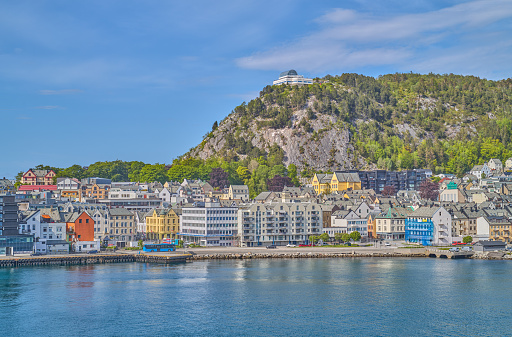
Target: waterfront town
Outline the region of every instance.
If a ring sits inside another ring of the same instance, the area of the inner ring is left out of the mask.
[[[46,255],[90,252],[104,249],[137,247],[140,243],[163,243],[169,240],[180,240],[186,245],[202,247],[239,247],[294,246],[316,244],[331,244],[348,241],[369,242],[398,242],[426,246],[451,246],[458,243],[469,242],[504,246],[511,242],[512,214],[512,158],[503,163],[498,158],[477,166],[461,178],[442,174],[433,176],[431,171],[423,169],[398,171],[348,171],[318,174],[300,186],[285,186],[279,191],[266,191],[251,199],[247,185],[232,185],[214,189],[208,181],[194,180],[160,182],[114,182],[109,179],[95,177],[79,180],[72,177],[55,178],[53,170],[28,169],[23,175],[17,189],[13,180],[0,179],[0,255],[27,253]]]

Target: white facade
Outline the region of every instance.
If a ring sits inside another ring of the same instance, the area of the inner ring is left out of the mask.
[[[302,244],[308,242],[311,235],[317,236],[322,234],[323,224],[323,213],[320,205],[316,203],[289,203],[281,202],[271,203],[257,203],[245,206],[238,211],[238,229],[240,241],[240,245],[249,247],[273,244],[277,245],[296,244]]]
[[[313,84],[313,79],[308,78],[304,78],[304,76],[300,75],[299,76],[295,70],[290,70],[280,74],[280,76],[278,80],[273,81],[273,85],[289,84],[294,85],[303,85],[307,84],[308,85]]]
[[[487,163],[482,164],[484,165],[475,165],[469,173],[475,176],[479,179],[482,179],[482,174],[485,174],[486,177],[490,176],[491,170],[488,166]]]
[[[77,180],[69,178],[57,178],[57,189],[60,190],[77,190],[80,188],[80,184]]]
[[[349,234],[356,231],[360,233],[362,237],[368,236],[368,221],[367,216],[362,216],[358,215],[355,211],[351,211],[342,217],[340,217],[335,215],[331,216],[331,227],[341,228],[341,233],[347,233]]]
[[[478,217],[476,221],[477,225],[477,235],[473,238],[475,242],[478,241],[482,241],[489,240],[490,230],[490,225],[488,220],[484,217]]]
[[[94,241],[80,241],[74,242],[72,245],[74,253],[75,252],[80,253],[84,253],[94,250],[100,251],[100,243],[99,239]]]
[[[432,216],[432,221],[434,225],[434,245],[452,245],[452,219],[451,215],[444,207],[440,207]]]
[[[171,202],[171,198],[172,194],[167,188],[163,188],[159,193],[158,191],[158,196],[161,200],[169,203]]]
[[[199,207],[183,208],[180,218],[180,235],[185,242],[189,242],[204,246],[236,246],[238,227],[237,212],[239,208],[233,207],[220,207],[220,203],[206,202],[204,207]]]
[[[66,240],[66,223],[49,222],[46,220],[41,221],[41,211],[36,211],[26,218],[23,223],[20,224],[20,228],[19,230],[20,234],[32,234],[34,237],[34,252],[38,252],[44,254],[51,253],[51,249],[49,249],[49,241],[61,241]],[[60,254],[65,252],[59,248],[59,249]]]
[[[512,168],[512,158],[510,158],[506,160],[505,163],[505,167],[508,169]]]
[[[457,189],[444,189],[439,195],[439,200],[442,202],[453,202],[458,203],[456,202],[462,201],[462,196],[461,192]]]
[[[502,171],[503,167],[501,160],[493,158],[489,160],[488,164],[487,164],[491,171]]]
[[[249,199],[249,188],[245,185],[230,185],[228,193],[228,198],[232,200],[233,199],[239,199],[243,201],[248,201]]]
[[[108,210],[93,210],[95,211],[88,212],[91,217],[94,221],[94,238],[99,240],[103,239],[107,234],[108,236],[109,228],[109,219]]]

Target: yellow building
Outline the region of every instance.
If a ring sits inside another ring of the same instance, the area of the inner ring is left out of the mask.
[[[151,215],[146,215],[146,228],[147,238],[150,240],[161,240],[165,238],[178,239],[177,235],[179,231],[179,217],[182,211],[180,210],[168,208],[166,209],[154,209]]]
[[[361,190],[361,181],[358,174],[356,173],[334,172],[333,174],[317,174],[313,177],[312,184],[314,189],[317,194],[328,194],[337,191],[337,192],[351,189],[354,190]]]
[[[80,190],[76,189],[77,190],[62,190],[61,193],[61,198],[75,199],[76,200],[80,202],[82,201],[82,194]]]

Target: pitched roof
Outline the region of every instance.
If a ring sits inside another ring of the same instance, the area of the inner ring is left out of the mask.
[[[109,211],[111,216],[133,216],[134,214],[130,211],[124,208],[111,208]]]
[[[336,177],[338,181],[343,182],[361,182],[359,175],[356,173],[337,172],[333,172]]]
[[[409,215],[411,217],[432,217],[435,213],[437,211],[441,208],[437,206],[431,207],[423,206],[425,207],[421,207],[416,210]]]
[[[478,245],[486,247],[503,246],[507,245],[504,242],[500,241],[479,241],[474,244],[474,245]]]

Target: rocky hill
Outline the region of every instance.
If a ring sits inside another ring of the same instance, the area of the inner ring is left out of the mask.
[[[259,97],[237,107],[208,134],[199,145],[186,154],[184,158],[222,158],[233,161],[255,158],[278,150],[282,151],[284,165],[295,164],[304,175],[308,172],[360,168],[406,169],[420,167],[460,174],[470,166],[491,157],[505,159],[512,154],[510,141],[512,134],[512,80],[492,81],[470,76],[424,74],[387,74],[376,78],[355,74],[345,74],[316,79],[315,84],[307,86],[267,86],[260,93]]]

